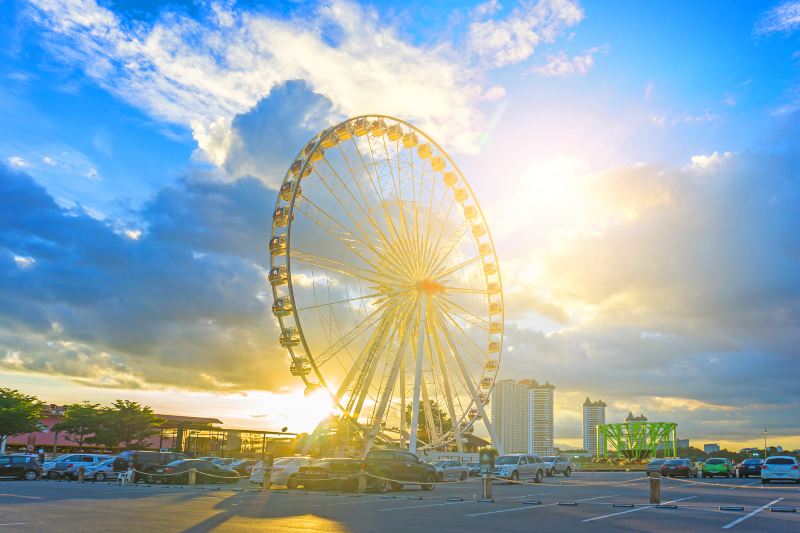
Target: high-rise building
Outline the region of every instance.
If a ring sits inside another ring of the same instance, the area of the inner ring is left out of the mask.
[[[554,453],[553,408],[553,392],[555,387],[548,383],[541,385],[534,379],[526,379],[518,382],[511,380],[497,381],[492,394],[492,420],[499,443],[505,453],[536,453],[544,455]]]
[[[703,445],[703,451],[707,454],[720,451],[720,445],[716,443],[709,443]]]
[[[528,452],[543,455],[550,455],[554,453],[554,431],[553,400],[555,387],[547,382],[543,385],[538,384],[534,379],[520,381],[529,387],[528,432]]]
[[[492,392],[491,408],[492,412],[492,421],[499,445],[505,453],[522,453],[527,452],[528,396],[528,387],[513,380],[497,381]]]
[[[598,445],[601,450],[604,444],[602,438],[598,443],[598,434],[597,427],[601,424],[605,424],[605,409],[607,404],[600,400],[593,402],[587,397],[583,405],[583,448],[588,452],[594,455],[598,453]]]

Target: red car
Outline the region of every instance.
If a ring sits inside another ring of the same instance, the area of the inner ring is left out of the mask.
[[[666,461],[661,467],[660,472],[663,477],[697,477],[697,468],[691,460],[687,459],[672,459]]]

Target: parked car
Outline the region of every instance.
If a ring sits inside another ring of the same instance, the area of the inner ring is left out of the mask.
[[[226,458],[216,457],[209,461],[216,465],[222,467],[226,467],[237,461],[237,459],[233,458]]]
[[[152,483],[177,484],[185,484],[189,482],[189,469],[196,469],[196,483],[236,483],[240,478],[239,474],[233,470],[223,468],[208,461],[197,459],[180,459],[164,465],[152,467],[146,478],[147,482]]]
[[[556,455],[554,456],[545,456],[542,458],[546,466],[546,473],[547,477],[552,477],[558,474],[562,474],[565,476],[570,476],[573,469],[572,462],[566,457],[562,455]]]
[[[731,477],[734,472],[734,468],[730,459],[726,458],[710,458],[705,461],[702,470],[702,478],[718,476]]]
[[[495,478],[516,481],[522,479],[532,479],[537,483],[541,483],[546,474],[546,467],[544,462],[539,455],[531,454],[509,454],[495,458],[495,467],[490,471]]]
[[[296,477],[300,467],[309,465],[314,460],[310,457],[283,457],[274,459],[270,481],[270,485],[285,485],[290,488],[297,488]],[[259,461],[252,469],[249,478],[252,483],[262,484],[265,470],[263,462]]]
[[[471,463],[466,463],[470,470],[469,473],[470,476],[475,477],[480,476],[480,463],[476,463],[475,462]]]
[[[255,459],[240,459],[229,464],[229,465],[222,467],[233,470],[240,474],[240,476],[249,476],[252,469],[253,469],[257,462]]]
[[[459,480],[464,481],[470,476],[470,468],[459,461],[455,460],[442,460],[431,463],[436,470],[437,476],[437,481],[441,482],[447,480]]]
[[[681,476],[689,478],[692,477],[696,477],[698,472],[693,462],[688,459],[671,459],[664,462],[661,467],[660,470],[661,475],[665,477],[674,477]]]
[[[747,459],[738,465],[736,469],[738,477],[743,478],[747,478],[752,475],[758,477],[761,475],[761,467],[765,462],[761,459]]]
[[[661,473],[661,466],[669,459],[656,458],[649,461],[646,466],[645,469],[646,474],[648,477],[652,474],[658,472],[656,473]]]
[[[134,483],[143,479],[143,473],[147,473],[156,468],[181,459],[189,459],[189,456],[183,453],[173,452],[133,451],[123,451],[115,459],[113,463],[113,470],[119,472],[127,470],[131,467],[140,473],[134,473],[133,480]]]
[[[323,489],[346,490],[353,490],[357,488],[358,476],[361,466],[361,461],[350,458],[325,458],[315,461],[308,465],[301,466],[297,474],[290,477],[287,483],[287,488],[294,488],[301,486],[310,490]],[[368,486],[372,486],[368,481]]]
[[[790,456],[773,456],[767,458],[761,468],[760,476],[762,484],[766,484],[776,480],[794,481],[795,483],[800,484],[800,463],[797,458]]]
[[[22,479],[31,481],[40,478],[42,471],[36,456],[27,454],[10,454],[8,455],[0,455],[0,479]]]
[[[84,479],[100,482],[108,480],[115,480],[119,473],[114,471],[113,464],[116,457],[111,457],[105,461],[85,467]]]
[[[48,479],[76,479],[78,470],[81,466],[85,467],[93,466],[112,457],[108,454],[84,454],[65,454],[58,457],[51,461],[45,462],[43,468],[45,475]]]
[[[374,448],[367,455],[363,463],[363,467],[369,475],[369,485],[379,492],[385,492],[389,490],[401,490],[405,484],[419,484],[422,490],[433,490],[438,475],[434,466],[422,462],[415,454],[403,450],[382,448]]]

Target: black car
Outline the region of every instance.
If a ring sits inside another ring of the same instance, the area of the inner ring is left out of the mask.
[[[355,490],[358,485],[358,475],[361,463],[359,460],[350,458],[323,458],[305,466],[300,467],[297,476],[293,476],[287,483],[287,488],[296,488],[300,486],[310,490],[322,489],[335,490]]]
[[[36,456],[24,455],[0,455],[0,479],[22,479],[32,481],[41,477],[41,467],[38,462]]]
[[[122,451],[116,458],[113,464],[113,470],[116,472],[124,471],[132,468],[138,472],[134,474],[133,482],[139,481],[143,479],[143,473],[147,473],[160,466],[182,459],[189,459],[188,455],[182,453],[172,452],[136,451]]]
[[[363,465],[375,489],[379,492],[385,492],[389,490],[401,490],[404,484],[419,484],[422,490],[433,490],[437,479],[437,472],[435,467],[422,461],[414,454],[404,450],[383,448],[378,448],[370,450],[365,459]]]
[[[738,477],[742,478],[742,477],[746,478],[752,475],[753,476],[760,477],[761,473],[761,467],[764,462],[762,459],[747,459],[740,463],[737,467],[737,473]]]
[[[196,469],[196,483],[237,483],[240,477],[236,471],[222,468],[208,461],[197,459],[180,459],[165,465],[151,468],[146,477],[147,482],[152,483],[175,484],[187,484],[189,481],[189,469]]]

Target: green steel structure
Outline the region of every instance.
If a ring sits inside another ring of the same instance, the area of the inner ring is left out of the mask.
[[[620,457],[637,460],[655,457],[660,448],[663,452],[665,457],[676,457],[676,438],[677,423],[667,422],[627,421],[623,423],[615,423],[598,425],[597,437],[598,439],[597,456],[607,457],[609,451],[613,451]]]

